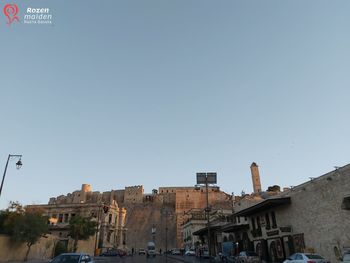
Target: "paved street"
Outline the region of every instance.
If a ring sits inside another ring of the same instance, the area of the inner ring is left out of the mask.
[[[154,258],[148,258],[145,256],[133,255],[135,256],[129,256],[121,258],[117,257],[99,257],[95,258],[95,262],[98,263],[120,263],[118,262],[127,263],[178,263],[182,262],[189,263],[210,263],[209,259],[200,259],[195,257],[179,256],[170,256],[170,255],[167,257],[164,255],[159,256],[159,255]]]

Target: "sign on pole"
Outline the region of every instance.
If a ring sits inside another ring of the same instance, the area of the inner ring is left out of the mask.
[[[207,173],[207,183],[210,184],[216,184],[217,182],[217,173],[213,172],[209,172],[211,173]]]
[[[197,175],[197,184],[205,184],[206,182],[206,173],[199,173],[195,174]]]
[[[216,184],[217,182],[217,173],[213,172],[209,172],[211,173],[197,173],[197,184],[207,184],[205,183],[212,184]]]

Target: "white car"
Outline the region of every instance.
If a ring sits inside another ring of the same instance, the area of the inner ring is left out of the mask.
[[[350,263],[350,253],[345,253],[342,258],[341,263]]]
[[[85,253],[62,253],[48,262],[53,263],[94,263],[94,261],[91,256]]]
[[[328,263],[328,261],[323,257],[317,254],[311,253],[296,253],[291,255],[282,263],[311,263],[309,262],[318,263]]]
[[[181,251],[177,249],[173,249],[171,253],[173,255],[181,255]]]
[[[188,256],[195,256],[196,254],[194,250],[189,250],[185,252],[185,255]]]

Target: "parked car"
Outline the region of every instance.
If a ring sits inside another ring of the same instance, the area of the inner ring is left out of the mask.
[[[194,250],[187,250],[185,253],[186,256],[195,256],[196,254]]]
[[[109,257],[115,256],[119,256],[119,254],[117,250],[113,249],[111,249],[107,250],[107,251],[100,254],[100,256]]]
[[[341,260],[341,263],[350,263],[350,253],[344,253]]]
[[[152,241],[151,241],[147,243],[147,248],[146,253],[147,257],[156,257],[156,250],[155,243]]]
[[[140,248],[138,251],[138,254],[141,255],[146,255],[146,253],[145,249]]]
[[[173,255],[181,255],[181,251],[178,249],[173,249],[171,253]]]
[[[237,262],[240,263],[261,263],[261,260],[259,256],[253,251],[241,251],[236,258]]]
[[[202,255],[203,258],[209,258],[209,251],[207,250],[203,250]]]
[[[122,257],[127,255],[127,252],[123,250],[120,249],[110,248],[108,250],[100,254],[100,256],[111,257],[115,256],[119,256]]]
[[[94,263],[94,262],[91,256],[85,253],[64,253],[62,254],[61,254],[51,260],[50,259],[50,263]]]
[[[127,251],[126,250],[118,249],[117,250],[118,254],[120,257],[127,256]]]
[[[323,257],[317,254],[311,253],[296,253],[291,255],[282,263],[327,263],[330,261],[328,261]]]
[[[226,262],[233,263],[237,263],[236,256],[233,256],[231,255],[226,257]]]

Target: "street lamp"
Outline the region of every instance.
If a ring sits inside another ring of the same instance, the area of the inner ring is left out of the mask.
[[[209,257],[211,256],[211,252],[210,229],[210,225],[209,214],[210,210],[209,203],[208,184],[216,184],[217,182],[217,173],[211,172],[207,172],[209,173],[198,173],[196,174],[197,178],[197,185],[200,184],[205,184],[206,188],[206,206],[205,211],[207,215],[207,219],[208,239],[208,253]]]
[[[167,260],[168,252],[167,254],[168,248],[168,216],[172,214],[170,212],[166,207],[162,212],[163,215],[165,215],[165,252],[164,250],[165,254],[165,262],[167,262]]]
[[[5,178],[7,170],[8,164],[10,160],[10,159],[15,158],[19,158],[19,159],[16,163],[16,168],[19,169],[21,168],[22,164],[22,163],[21,159],[22,155],[13,155],[9,154],[9,156],[8,156],[5,168],[3,175],[3,176],[0,188],[0,197],[1,195],[1,194]]]
[[[98,206],[97,216],[97,220],[96,229],[94,249],[95,249],[94,254],[96,256],[98,256],[98,247],[99,240],[98,240],[100,236],[101,227],[101,223],[102,211],[106,206],[105,207],[104,203],[99,203]]]

